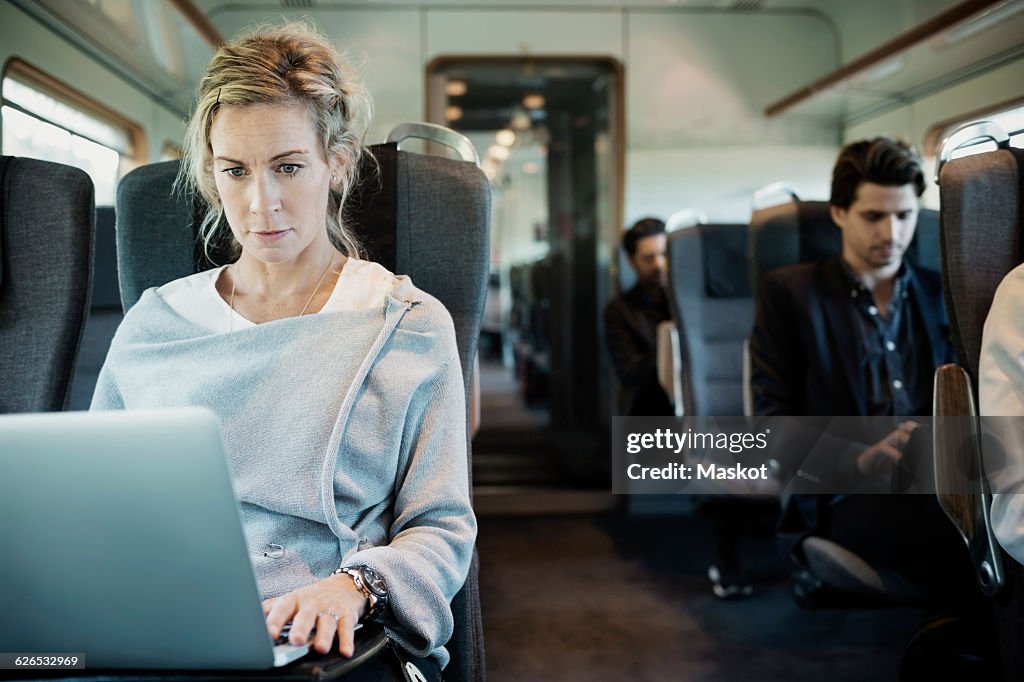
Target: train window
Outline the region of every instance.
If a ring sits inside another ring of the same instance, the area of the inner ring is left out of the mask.
[[[925,143],[926,150],[930,150],[932,156],[937,155],[939,145],[949,135],[962,125],[974,121],[992,121],[998,125],[1010,135],[1010,145],[1017,148],[1024,148],[1024,103],[1017,101],[1011,106],[1002,106],[987,112],[976,113],[955,121],[945,121],[932,127],[926,136]],[[995,150],[995,143],[987,141],[963,147],[955,151],[951,157],[956,158]]]
[[[88,98],[21,62],[13,61],[5,71],[2,81],[2,147],[4,155],[15,155],[62,163],[80,168],[89,174],[95,186],[97,205],[113,205],[116,185],[120,177],[138,161],[140,129],[111,115],[99,106],[91,106]]]
[[[165,142],[161,152],[160,161],[180,160],[184,157],[184,153],[181,147],[169,141]]]

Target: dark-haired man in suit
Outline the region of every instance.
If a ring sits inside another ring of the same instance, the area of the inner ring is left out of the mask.
[[[916,153],[903,142],[881,137],[849,144],[841,152],[834,169],[830,202],[832,219],[842,232],[842,252],[833,258],[782,268],[768,273],[761,284],[754,328],[751,339],[752,387],[755,415],[890,416],[893,429],[862,440],[842,441],[832,455],[830,476],[847,490],[870,489],[872,480],[891,476],[907,449],[928,439],[924,429],[914,435],[914,415],[931,415],[934,369],[953,360],[939,274],[912,265],[902,258],[914,235],[925,178]],[[963,546],[931,495],[794,495],[784,507],[783,526],[793,534],[795,559],[815,561],[807,552],[837,545],[852,552],[870,566],[888,570],[934,592],[945,588],[946,579],[969,568]],[[858,570],[823,577],[837,587],[870,592],[871,574]],[[820,480],[822,471],[810,471],[812,464],[797,462],[788,473],[809,481]],[[833,544],[802,541],[810,535],[830,540]],[[845,565],[866,569],[863,562]]]
[[[645,218],[634,224],[625,234],[622,242],[637,277],[637,284],[611,301],[605,310],[605,325],[606,339],[614,368],[620,384],[619,414],[626,416],[671,416],[673,412],[671,403],[658,381],[656,363],[656,334],[659,323],[670,318],[666,291],[667,261],[666,257],[667,239],[664,222],[654,218]]]

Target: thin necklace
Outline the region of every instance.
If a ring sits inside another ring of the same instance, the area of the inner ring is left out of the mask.
[[[334,260],[333,253],[317,284],[298,315],[303,316],[316,294],[319,290]],[[234,305],[236,285],[236,278],[232,276],[232,288],[229,300],[229,306],[233,312],[235,309]],[[233,318],[229,317],[229,331],[233,329]]]

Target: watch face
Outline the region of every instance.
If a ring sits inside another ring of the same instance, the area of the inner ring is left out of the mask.
[[[366,566],[362,570],[364,583],[372,593],[379,597],[388,595],[386,585],[382,578],[374,571]]]

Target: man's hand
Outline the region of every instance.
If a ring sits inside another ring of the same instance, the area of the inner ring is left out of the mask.
[[[909,441],[911,433],[920,425],[916,422],[908,420],[900,424],[898,428],[876,443],[870,446],[858,455],[856,465],[861,474],[870,476],[880,474],[888,471],[902,459],[902,450]]]
[[[262,606],[270,636],[275,640],[279,637],[284,625],[291,621],[289,642],[294,645],[305,645],[314,626],[317,632],[311,646],[318,652],[324,654],[329,653],[336,633],[338,637],[338,650],[344,657],[351,657],[354,652],[354,629],[359,620],[368,610],[368,600],[356,587],[351,577],[345,574],[336,574],[314,584],[262,602]]]

